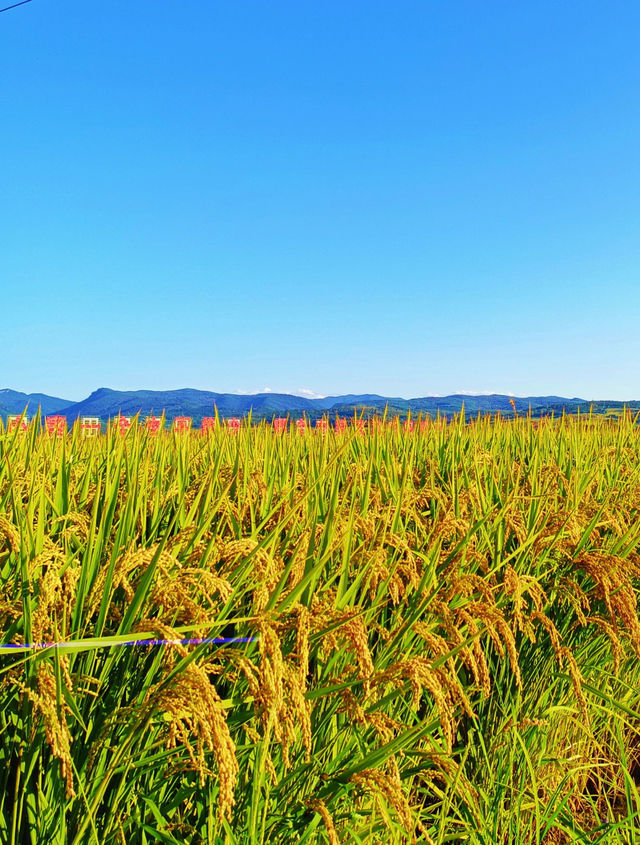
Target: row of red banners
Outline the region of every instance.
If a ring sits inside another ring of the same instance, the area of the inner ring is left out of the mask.
[[[199,433],[207,434],[222,426],[229,432],[236,433],[240,430],[242,424],[239,418],[229,418],[219,424],[215,417],[203,417]],[[67,417],[59,415],[46,416],[44,429],[48,435],[63,435],[67,429]],[[95,436],[101,432],[101,423],[98,417],[82,417],[79,422],[82,436]],[[343,432],[350,428],[362,433],[367,432],[367,425],[363,419],[354,419],[349,426],[346,418],[336,418],[334,426],[336,432]],[[313,429],[305,418],[294,421],[297,431],[302,434],[308,430],[326,432],[330,427],[327,419],[317,420]],[[178,433],[185,433],[193,430],[193,417],[180,416],[173,419],[171,429]],[[163,417],[151,416],[145,420],[144,427],[150,435],[157,435],[164,427]],[[7,428],[8,433],[18,430],[26,431],[28,427],[27,418],[14,415],[8,417]],[[121,434],[126,434],[132,425],[132,418],[120,416],[115,419],[115,429]],[[289,422],[288,418],[275,418],[272,423],[273,432],[286,432]],[[369,421],[368,431],[378,430],[383,427],[383,422],[379,419],[374,418]],[[416,424],[415,420],[407,419],[401,424],[405,431],[414,431]],[[429,423],[427,420],[420,420],[419,429],[424,430]],[[399,419],[395,418],[396,426],[400,425]]]

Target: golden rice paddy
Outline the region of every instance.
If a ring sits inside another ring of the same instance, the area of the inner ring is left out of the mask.
[[[551,843],[640,841],[640,621],[637,608],[640,579],[640,430],[628,413],[615,423],[594,417],[534,421],[527,419],[430,420],[410,431],[398,425],[276,433],[266,423],[230,431],[149,434],[142,426],[83,439],[78,428],[62,436],[49,436],[36,425],[0,435],[0,842],[16,843],[332,843]],[[243,641],[197,644],[121,645],[139,639],[186,640],[219,637]]]

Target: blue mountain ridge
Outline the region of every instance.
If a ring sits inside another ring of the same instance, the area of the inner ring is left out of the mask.
[[[221,417],[252,415],[255,420],[277,416],[308,417],[314,420],[326,413],[350,416],[355,412],[367,415],[384,413],[405,415],[422,413],[431,415],[459,413],[463,406],[467,415],[500,412],[513,414],[512,400],[519,415],[531,411],[534,416],[553,411],[561,414],[563,409],[568,413],[587,412],[592,402],[595,411],[632,405],[640,405],[640,402],[609,400],[586,400],[578,397],[542,396],[513,397],[505,394],[453,394],[446,396],[430,396],[408,399],[370,394],[349,394],[312,399],[293,395],[268,392],[253,394],[231,394],[187,388],[163,391],[142,390],[122,391],[101,387],[78,403],[43,394],[27,394],[5,388],[0,391],[0,416],[21,412],[26,408],[31,417],[40,405],[43,415],[64,414],[70,422],[81,416],[95,416],[105,420],[120,414],[129,416],[165,413],[167,420],[177,416],[190,416],[197,422],[204,416],[214,416],[216,408]]]
[[[59,413],[61,409],[70,406],[70,400],[54,397],[40,393],[33,393],[29,394],[5,388],[0,390],[0,416],[5,417],[10,414],[22,414],[26,407],[29,416],[36,414],[39,405],[42,413],[46,415]]]

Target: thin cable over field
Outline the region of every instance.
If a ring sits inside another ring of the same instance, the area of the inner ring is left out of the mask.
[[[84,640],[61,642],[51,642],[24,644],[17,644],[13,643],[0,645],[0,649],[11,650],[31,650],[51,648],[69,648],[87,646],[102,648],[109,648],[119,646],[181,645],[193,645],[209,643],[223,644],[241,642],[239,643],[255,642],[258,637],[236,637],[220,638],[201,638],[166,640],[162,639],[146,639],[107,643],[96,643],[89,640]]]
[[[0,9],[0,13],[8,11],[17,7],[23,5],[32,1],[33,0],[21,0],[21,2],[16,3],[7,7]]]

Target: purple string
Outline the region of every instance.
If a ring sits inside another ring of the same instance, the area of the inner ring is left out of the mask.
[[[221,637],[217,638],[200,638],[173,640],[157,639],[151,639],[127,641],[94,645],[94,647],[134,646],[155,645],[185,645],[211,643],[219,643],[254,642],[258,639],[255,637],[240,637],[224,638]],[[0,645],[0,649],[42,649],[54,647],[76,647],[86,645],[92,646],[91,641],[69,641],[67,642],[58,642],[23,644],[18,644],[12,643]]]

